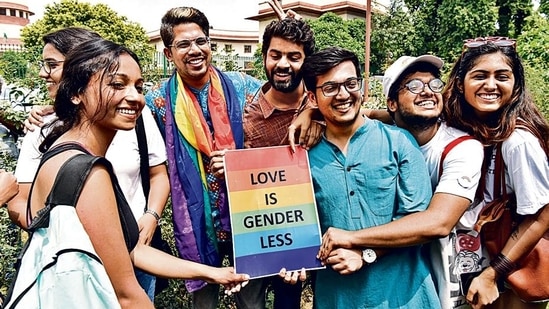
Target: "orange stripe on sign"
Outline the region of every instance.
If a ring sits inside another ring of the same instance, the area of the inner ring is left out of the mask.
[[[308,166],[307,151],[300,147],[296,147],[296,153],[292,153],[289,146],[276,146],[278,147],[258,148],[233,151],[228,150],[225,155],[225,169],[227,172],[252,169],[267,168],[290,165],[301,166]]]
[[[260,189],[264,188],[286,186],[307,183],[311,182],[307,167],[301,166],[280,166],[278,167],[244,170],[228,172],[226,176],[226,181],[229,191],[236,191]]]

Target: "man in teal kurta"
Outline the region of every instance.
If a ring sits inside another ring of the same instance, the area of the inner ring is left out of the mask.
[[[302,68],[309,99],[317,104],[326,121],[326,131],[322,141],[309,152],[310,163],[321,227],[324,232],[330,226],[348,230],[357,230],[386,223],[410,213],[425,210],[431,198],[430,180],[423,157],[413,137],[403,130],[360,116],[362,82],[357,56],[351,52],[338,48],[328,48],[308,57]],[[373,251],[368,248],[340,248],[333,250],[324,262],[328,268],[317,273],[314,295],[316,308],[440,308],[434,285],[428,269],[428,264],[421,254],[419,245],[383,252],[377,249]],[[368,251],[369,257],[363,258],[363,251]]]

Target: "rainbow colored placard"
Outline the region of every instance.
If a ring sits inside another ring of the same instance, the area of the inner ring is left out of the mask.
[[[321,236],[308,161],[307,151],[299,147],[292,153],[289,146],[274,147],[237,150],[227,151],[224,158],[226,180],[231,218],[235,269],[239,273],[245,273],[255,278],[278,274],[282,267],[290,271],[296,270],[324,268],[316,257],[321,243]]]

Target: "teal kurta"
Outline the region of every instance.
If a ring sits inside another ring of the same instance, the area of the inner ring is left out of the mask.
[[[310,163],[321,228],[324,233],[329,226],[347,230],[358,230],[387,223],[404,215],[426,209],[431,197],[431,185],[424,159],[413,137],[403,130],[367,119],[364,125],[357,130],[350,141],[347,155],[343,154],[336,146],[324,139],[309,152]],[[364,267],[359,271],[351,275],[340,275],[329,267],[325,270],[318,271],[315,289],[315,304],[318,309],[351,308],[440,308],[440,303],[436,294],[435,287],[429,272],[428,263],[421,254],[419,246],[395,249],[387,255],[381,257],[373,264]]]

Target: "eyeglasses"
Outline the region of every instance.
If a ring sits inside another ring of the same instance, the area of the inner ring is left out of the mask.
[[[38,62],[40,69],[44,69],[44,71],[46,74],[50,74],[52,70],[58,67],[60,63],[61,63],[65,62],[62,60],[56,61],[50,60],[44,61],[40,60]]]
[[[210,38],[205,36],[203,37],[199,37],[191,40],[187,39],[181,40],[176,42],[168,47],[175,47],[177,50],[182,51],[186,51],[191,48],[191,47],[193,43],[200,47],[210,43]]]
[[[323,84],[323,85],[316,87],[317,89],[320,88],[325,97],[331,97],[336,96],[339,94],[342,84],[345,88],[348,93],[359,91],[362,87],[362,79],[354,77],[355,78],[350,78],[345,81],[341,83],[329,82]]]
[[[435,93],[441,93],[444,87],[444,82],[441,80],[437,78],[431,80],[427,83],[425,83],[421,80],[417,79],[413,79],[404,85],[401,89],[407,88],[410,92],[415,94],[419,94],[423,92],[426,86],[428,86],[430,90],[434,92]]]
[[[480,47],[481,46],[490,43],[492,43],[497,46],[502,47],[511,47],[515,48],[516,46],[516,41],[515,39],[511,39],[507,37],[494,36],[491,36],[487,37],[479,37],[474,39],[470,39],[464,40],[464,49]]]

